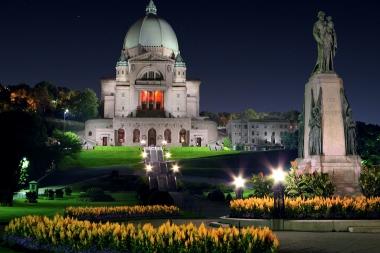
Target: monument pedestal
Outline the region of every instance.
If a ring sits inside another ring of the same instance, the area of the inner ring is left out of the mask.
[[[347,154],[346,144],[345,119],[347,114],[346,101],[348,106],[343,87],[343,81],[334,73],[322,73],[313,75],[305,86],[304,117],[304,135],[303,150],[304,158],[299,158],[296,160],[300,169],[305,169],[307,163],[310,165],[310,169],[329,174],[332,184],[336,187],[335,192],[335,196],[341,196],[354,197],[362,195],[359,183],[359,174],[362,172],[360,156]],[[313,108],[317,108],[320,114],[320,135],[320,139],[308,140],[311,135],[309,124]],[[319,142],[319,146],[312,146]],[[309,150],[311,146],[313,150]],[[321,147],[319,149],[314,147]]]
[[[332,183],[335,187],[334,196],[347,197],[357,197],[362,195],[361,189],[359,185],[359,175],[361,172],[361,161],[360,156],[356,155],[338,156],[333,156],[313,155],[306,158],[300,158],[296,159],[299,168],[307,171],[306,164],[310,165],[310,170],[316,170],[323,173],[328,173]]]

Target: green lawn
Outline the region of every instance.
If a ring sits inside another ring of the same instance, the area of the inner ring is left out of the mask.
[[[112,202],[84,202],[75,200],[75,198],[79,196],[79,192],[73,192],[73,196],[64,196],[64,198],[54,198],[54,200],[48,200],[42,199],[44,198],[39,196],[38,203],[25,203],[25,199],[17,199],[13,200],[13,207],[8,207],[0,206],[0,223],[7,223],[12,219],[16,217],[21,217],[27,215],[33,215],[46,216],[52,219],[56,213],[63,215],[65,207],[73,206],[77,207],[81,206],[85,207],[86,206],[90,207],[91,206],[120,206],[125,205],[132,206],[140,204],[134,192],[130,193],[110,193],[116,200]]]

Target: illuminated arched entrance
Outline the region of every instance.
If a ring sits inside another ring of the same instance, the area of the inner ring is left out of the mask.
[[[148,135],[148,145],[151,146],[156,146],[156,130],[152,128],[150,130],[149,128]]]
[[[171,143],[171,133],[170,129],[166,129],[164,132],[164,139],[167,143]]]
[[[185,129],[181,129],[179,133],[179,142],[181,143],[185,143],[187,142],[186,135],[186,131]]]
[[[139,143],[140,141],[140,130],[138,129],[134,129],[133,132],[133,143]]]
[[[119,143],[123,143],[125,139],[125,133],[123,129],[118,129],[118,141]]]

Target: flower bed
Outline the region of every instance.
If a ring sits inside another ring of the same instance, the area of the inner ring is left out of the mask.
[[[176,216],[180,216],[179,208],[174,206],[156,205],[151,206],[126,206],[104,207],[69,207],[64,210],[64,216],[67,217],[76,218],[79,220],[92,220],[115,219],[126,218],[149,217],[157,217]]]
[[[285,198],[285,217],[289,219],[380,219],[380,197],[367,198],[362,196],[355,198],[343,198],[337,197],[329,198],[315,197],[312,199],[307,199],[305,200],[300,197],[295,199]],[[267,197],[262,198],[256,198],[240,199],[231,201],[230,206],[231,210],[230,217],[233,218],[269,219],[273,217],[274,199]]]
[[[93,223],[56,215],[53,220],[36,216],[26,216],[12,220],[5,229],[4,241],[8,246],[17,245],[38,251],[59,252],[154,252],[251,252],[276,252],[279,244],[277,238],[269,228],[244,228],[240,231],[236,228],[206,229],[203,224],[197,227],[191,223],[178,226],[167,222],[156,228],[149,224],[135,226],[131,224],[108,223]]]

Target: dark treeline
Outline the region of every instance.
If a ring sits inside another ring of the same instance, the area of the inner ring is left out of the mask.
[[[50,82],[43,81],[36,84],[33,88],[28,85],[23,83],[16,85],[9,85],[4,87],[0,83],[0,112],[3,112],[13,110],[19,110],[33,112],[45,117],[63,118],[65,110],[69,110],[66,114],[66,118],[81,121],[85,121],[92,118],[97,118],[99,114],[98,110],[99,106],[97,97],[94,91],[88,88],[82,91],[72,90],[65,87],[58,87]]]

